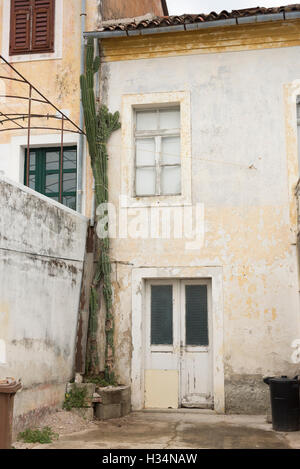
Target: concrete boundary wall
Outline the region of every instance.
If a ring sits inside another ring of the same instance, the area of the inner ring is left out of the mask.
[[[0,183],[0,376],[10,376],[22,380],[23,390],[17,394],[15,402],[15,431],[29,425],[54,406],[61,405],[64,399],[65,385],[73,375],[79,301],[88,222],[87,218],[28,188],[1,176]]]

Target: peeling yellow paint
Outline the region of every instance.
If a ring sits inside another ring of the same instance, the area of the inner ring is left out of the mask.
[[[299,20],[289,20],[285,21],[281,21],[225,27],[219,27],[194,31],[181,32],[179,33],[158,34],[134,37],[126,37],[115,39],[106,39],[102,40],[104,61],[108,62],[126,60],[132,60],[167,56],[201,54],[246,50],[252,50],[268,48],[276,48],[300,45],[300,37]]]
[[[256,285],[252,284],[251,284],[248,289],[249,294],[251,294],[255,292],[256,292]]]
[[[264,313],[267,317],[267,315],[271,315],[272,322],[273,321],[275,321],[277,317],[276,308],[272,307],[274,308],[266,308],[264,311]]]

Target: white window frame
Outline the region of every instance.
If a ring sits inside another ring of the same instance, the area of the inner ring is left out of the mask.
[[[122,200],[122,208],[136,208],[143,207],[174,206],[191,205],[191,132],[190,109],[190,92],[186,91],[177,91],[175,92],[166,92],[123,95],[121,119],[122,125],[122,153],[121,176],[122,184],[121,188]],[[176,195],[135,196],[135,136],[134,127],[136,110],[140,110],[161,107],[180,107],[180,143],[181,165],[181,195]]]
[[[137,165],[137,155],[135,154],[135,180],[134,191],[135,197],[148,197],[161,196],[162,185],[161,176],[163,167],[179,167],[181,173],[181,157],[180,159],[180,163],[175,164],[163,164],[162,159],[162,141],[163,137],[180,137],[180,128],[167,130],[158,129],[153,131],[151,130],[137,130],[137,117],[139,112],[156,112],[157,116],[157,120],[159,120],[159,113],[164,110],[176,110],[180,112],[180,106],[168,106],[166,107],[157,107],[140,110],[142,109],[134,109],[135,115],[134,133],[135,135],[135,151],[136,153],[137,147],[136,143],[137,139],[143,139],[154,138],[155,142],[155,162],[153,166],[149,165]],[[147,195],[136,195],[136,176],[138,168],[149,168],[151,167],[155,167],[155,194]],[[180,184],[181,187],[180,192],[173,194],[163,194],[171,196],[181,195],[182,188],[182,184]]]
[[[5,157],[9,160],[9,165],[4,172],[5,176],[22,185],[24,181],[24,173],[25,151],[27,147],[27,135],[22,136],[16,136],[12,137],[10,142],[6,147]],[[61,134],[47,134],[31,135],[30,144],[31,149],[35,148],[53,146],[60,146],[61,142]],[[77,155],[79,155],[78,151],[79,145],[79,135],[66,132],[64,135],[64,147],[73,146],[77,146]],[[81,213],[84,214],[86,206],[86,185],[84,182],[83,193],[83,201]],[[83,181],[86,181],[86,154],[84,153],[83,159],[84,163],[83,168]],[[79,175],[77,171],[77,207],[78,205],[78,179]],[[1,158],[0,163],[1,165]]]
[[[7,60],[12,63],[23,62],[27,62],[45,60],[62,59],[63,39],[63,0],[55,0],[55,24],[54,47],[54,52],[24,54],[9,56],[10,32],[10,22],[11,0],[2,0],[2,50],[1,55]]]

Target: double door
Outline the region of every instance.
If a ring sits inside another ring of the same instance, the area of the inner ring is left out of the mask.
[[[146,309],[145,340],[146,344],[145,357],[145,406],[149,408],[154,407],[180,407],[209,408],[213,407],[212,339],[211,302],[211,286],[209,280],[181,280],[171,280],[148,281],[146,287]]]

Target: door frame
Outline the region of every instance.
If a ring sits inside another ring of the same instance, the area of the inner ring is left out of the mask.
[[[224,374],[224,351],[223,328],[223,267],[215,266],[213,267],[178,267],[166,268],[144,267],[132,269],[132,356],[131,369],[132,387],[131,391],[132,399],[132,406],[133,410],[140,410],[144,408],[144,384],[145,340],[146,298],[146,280],[169,280],[211,280],[211,313],[213,344],[213,354],[212,358],[213,376],[214,410],[218,413],[224,413],[225,409]]]

